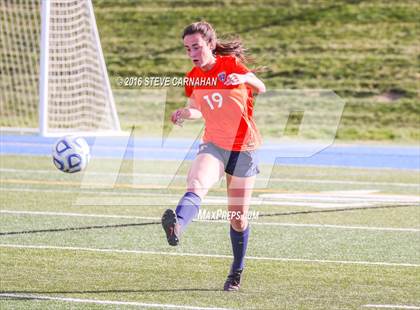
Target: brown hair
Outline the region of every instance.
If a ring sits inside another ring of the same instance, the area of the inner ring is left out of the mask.
[[[215,48],[212,52],[216,55],[233,55],[237,57],[241,62],[245,63],[252,62],[252,59],[247,55],[246,50],[243,45],[239,38],[234,38],[230,40],[222,41],[217,39],[216,32],[212,26],[212,25],[204,21],[200,21],[191,24],[184,29],[182,37],[184,39],[185,36],[190,35],[197,33],[200,33],[205,41],[210,44],[215,43]]]

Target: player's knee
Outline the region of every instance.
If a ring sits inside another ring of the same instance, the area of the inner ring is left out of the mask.
[[[248,221],[246,216],[242,215],[239,217],[232,217],[230,221],[231,225],[233,228],[235,230],[240,232],[245,230],[246,229],[248,225]]]
[[[201,190],[203,188],[203,184],[202,183],[199,179],[195,178],[189,178],[187,181],[188,188],[191,189],[196,189]]]
[[[189,178],[187,181],[188,192],[189,191],[193,192],[195,193],[201,197],[202,197],[206,194],[208,190],[203,183],[199,179],[195,178]]]

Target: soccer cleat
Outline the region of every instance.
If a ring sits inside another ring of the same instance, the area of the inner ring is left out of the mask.
[[[180,232],[180,226],[178,223],[176,213],[171,209],[167,209],[162,216],[161,220],[162,226],[166,234],[167,240],[170,246],[177,246],[179,242]]]
[[[241,275],[243,270],[239,270],[229,274],[226,281],[225,282],[224,287],[224,291],[237,291],[240,289]]]

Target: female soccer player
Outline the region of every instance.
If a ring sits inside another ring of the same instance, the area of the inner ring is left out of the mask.
[[[249,233],[248,220],[247,216],[253,187],[258,170],[255,150],[260,144],[260,137],[253,118],[253,93],[265,93],[265,85],[244,64],[246,60],[243,46],[239,40],[224,42],[219,41],[212,26],[206,22],[197,22],[185,27],[182,38],[185,48],[194,66],[187,76],[185,91],[188,101],[187,107],[175,111],[171,117],[172,122],[179,125],[185,120],[204,118],[205,130],[202,143],[197,156],[193,162],[187,177],[187,191],[180,200],[175,211],[170,209],[166,210],[162,217],[162,225],[165,231],[168,243],[173,246],[178,245],[181,233],[197,215],[202,200],[212,186],[225,174],[227,182],[228,208],[230,216],[230,234],[234,260],[224,287],[224,291],[238,291],[240,284]],[[195,82],[201,82],[200,86]]]

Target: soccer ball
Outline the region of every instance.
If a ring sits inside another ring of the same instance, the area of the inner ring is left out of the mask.
[[[88,145],[86,141],[82,137],[72,136],[66,136],[57,140],[54,145],[52,151],[52,156],[54,165],[60,170],[67,173],[74,173],[85,169],[90,159],[90,150]]]

